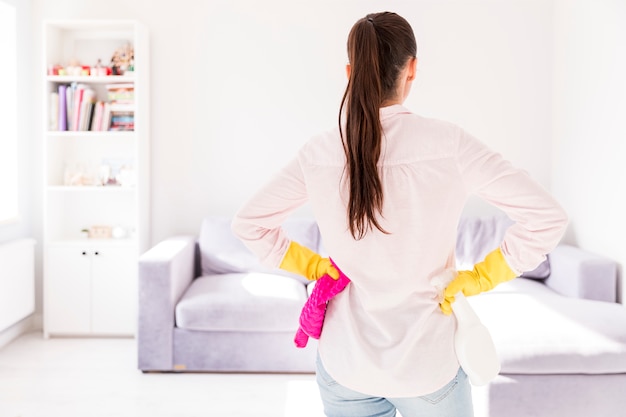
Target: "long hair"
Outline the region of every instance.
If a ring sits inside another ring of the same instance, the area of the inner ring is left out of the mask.
[[[397,85],[400,72],[411,58],[416,56],[416,42],[412,28],[406,20],[397,14],[389,12],[382,12],[368,15],[355,23],[348,36],[347,49],[351,70],[347,86],[341,102],[339,114],[339,128],[346,159],[349,189],[349,197],[347,214],[350,233],[356,239],[362,239],[368,231],[375,227],[383,233],[387,233],[380,225],[378,215],[382,216],[383,198],[383,190],[380,176],[377,166],[381,152],[383,135],[379,111],[384,101],[394,98],[397,93]],[[343,126],[345,113],[345,132]]]

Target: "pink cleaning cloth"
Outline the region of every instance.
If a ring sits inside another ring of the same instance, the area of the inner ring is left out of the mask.
[[[303,307],[300,317],[300,326],[295,336],[294,341],[297,348],[304,348],[307,344],[309,337],[319,339],[321,334],[327,306],[328,301],[343,290],[350,282],[350,279],[341,272],[331,258],[330,261],[339,273],[339,278],[336,280],[328,275],[324,275],[316,281],[315,286],[310,296]]]

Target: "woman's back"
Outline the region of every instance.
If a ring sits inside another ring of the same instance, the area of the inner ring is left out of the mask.
[[[384,199],[380,224],[387,233],[372,227],[361,239],[354,239],[348,227],[346,212],[348,194],[345,170],[345,157],[337,129],[315,137],[301,149],[298,160],[310,203],[321,231],[325,249],[353,282],[329,306],[320,345],[320,354],[326,367],[339,382],[355,389],[385,396],[409,396],[431,392],[452,378],[458,370],[452,342],[456,323],[438,310],[439,295],[429,280],[444,268],[453,267],[457,223],[467,197],[457,161],[461,130],[452,124],[417,116],[398,104],[380,110],[383,136],[381,156],[378,164]],[[326,354],[326,347],[341,344],[345,350],[344,354]],[[414,378],[417,371],[422,376]]]
[[[448,297],[448,290],[456,285],[484,291],[522,271],[533,270],[560,240],[568,219],[557,202],[536,182],[456,125],[415,115],[401,105],[410,91],[417,63],[415,39],[410,24],[396,14],[384,12],[366,16],[355,24],[348,38],[348,83],[339,113],[340,127],[311,138],[297,155],[238,212],[232,228],[267,266],[282,268],[315,279],[334,270],[329,261],[291,241],[280,226],[296,209],[309,201],[319,226],[327,253],[352,282],[329,303],[319,345],[322,367],[341,387],[383,398],[414,397],[432,393],[453,382],[460,371],[453,344],[456,323],[446,312],[459,288]],[[515,222],[507,231],[502,242],[475,271],[459,271],[441,301],[430,280],[445,269],[455,267],[456,228],[466,202],[472,193],[501,209]]]

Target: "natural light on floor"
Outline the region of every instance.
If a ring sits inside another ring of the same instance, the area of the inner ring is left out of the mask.
[[[317,384],[314,380],[306,381],[297,380],[287,382],[287,396],[285,406],[285,417],[304,417],[323,416],[323,407],[319,395]]]
[[[314,374],[238,373],[142,373],[136,367],[136,340],[128,338],[58,338],[44,339],[40,333],[32,332],[27,334],[0,350],[0,416],[5,417],[169,417],[173,416],[196,417],[214,416],[227,417],[320,417],[324,414]]]

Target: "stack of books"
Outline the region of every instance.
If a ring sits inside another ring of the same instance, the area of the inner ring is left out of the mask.
[[[110,125],[109,130],[114,131],[134,131],[134,111],[125,111],[122,109],[116,110],[114,107],[110,112]]]
[[[114,131],[130,131],[134,130],[134,111],[131,109],[134,102],[134,84],[130,83],[117,83],[107,85],[107,94],[110,105],[111,103],[109,130]]]
[[[130,83],[117,83],[115,84],[107,84],[107,93],[109,103],[124,104],[134,104],[134,84]]]
[[[58,85],[57,91],[50,93],[50,119],[49,129],[55,131],[134,131],[134,85],[126,83],[113,84],[107,85],[107,101],[97,100],[95,91],[88,85],[76,83]]]

